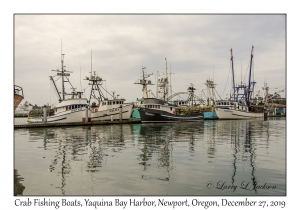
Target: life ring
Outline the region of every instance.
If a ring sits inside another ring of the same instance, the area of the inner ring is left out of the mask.
[[[98,112],[98,109],[95,109],[95,112]]]

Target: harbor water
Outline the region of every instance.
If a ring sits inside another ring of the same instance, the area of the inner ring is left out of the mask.
[[[222,195],[234,196],[245,195],[252,195],[256,196],[265,195],[286,195],[286,117],[275,117],[262,120],[213,120],[190,122],[147,124],[130,124],[36,128],[23,128],[14,130],[14,191],[15,195],[34,196],[66,195],[70,196],[109,195],[120,196],[127,195],[142,196],[161,195],[181,195],[185,196],[194,195],[205,195],[209,196]],[[21,124],[26,122],[26,118],[15,118],[15,124]]]

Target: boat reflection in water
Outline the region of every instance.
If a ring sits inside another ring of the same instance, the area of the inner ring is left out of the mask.
[[[14,196],[24,195],[23,194],[23,192],[25,188],[23,184],[21,182],[25,180],[18,174],[18,170],[14,169]]]
[[[15,129],[15,166],[24,178],[23,184],[26,188],[22,195],[146,195],[285,195],[285,140],[285,121],[243,120],[239,121],[203,121],[180,123],[167,123],[158,125],[153,123],[97,126],[24,129]],[[265,183],[270,186],[276,185],[276,189],[258,189]],[[213,182],[215,186],[211,189],[207,188],[207,182]],[[229,189],[229,186],[238,186],[235,190]]]

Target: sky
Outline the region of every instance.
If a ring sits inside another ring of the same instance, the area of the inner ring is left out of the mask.
[[[128,102],[133,102],[138,98],[142,97],[142,85],[133,84],[140,78],[142,67],[146,67],[147,73],[154,73],[149,79],[155,84],[157,75],[161,75],[167,71],[172,72],[171,77],[172,93],[185,92],[192,83],[196,89],[195,94],[200,97],[205,97],[206,91],[205,81],[212,78],[216,85],[217,94],[224,100],[230,93],[232,82],[230,59],[230,49],[232,49],[236,82],[248,82],[251,46],[254,45],[252,69],[256,83],[255,92],[263,95],[262,88],[266,82],[270,88],[270,94],[283,89],[280,96],[285,97],[286,75],[286,17],[285,13],[269,14],[61,14],[15,14],[14,16],[14,84],[22,87],[24,91],[25,101],[39,105],[58,103],[58,98],[48,76],[53,76],[57,73],[51,70],[61,69],[61,51],[64,55],[66,70],[71,71],[70,81],[77,91],[84,91],[84,96],[89,97],[89,92],[88,82],[84,78],[90,74],[91,69],[104,79],[103,87],[110,92],[114,91]],[[148,87],[156,95],[156,84]],[[61,81],[57,80],[57,86],[61,91]],[[66,85],[66,92],[71,92],[71,88]],[[186,98],[187,94],[180,97]]]

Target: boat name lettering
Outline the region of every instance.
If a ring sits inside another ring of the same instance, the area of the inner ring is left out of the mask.
[[[154,116],[154,114],[146,112],[145,113],[145,114],[150,116]]]
[[[110,110],[110,112],[119,111],[119,108],[112,108],[114,109]]]
[[[72,109],[71,112],[74,112],[82,110],[82,108],[75,108],[77,109]]]
[[[62,76],[62,75],[65,76],[70,76],[70,74],[68,73],[57,73],[57,75]]]

